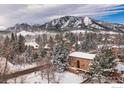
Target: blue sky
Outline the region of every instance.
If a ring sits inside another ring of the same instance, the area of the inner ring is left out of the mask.
[[[110,15],[102,16],[101,18],[98,18],[99,20],[107,21],[107,22],[113,22],[113,23],[121,23],[121,24],[124,24],[124,11],[115,14],[110,14]],[[115,10],[124,10],[124,8],[123,7],[124,5],[119,5],[122,6],[121,8],[116,9],[112,11],[115,11]],[[96,19],[97,19],[97,18]]]
[[[15,25],[16,23],[20,23],[37,24],[42,24],[46,22],[54,19],[57,18],[64,16],[88,16],[92,18],[109,22],[120,23],[124,24],[124,5],[116,4],[13,4],[15,5],[9,4],[1,4],[0,7],[0,29],[3,29],[7,27]]]

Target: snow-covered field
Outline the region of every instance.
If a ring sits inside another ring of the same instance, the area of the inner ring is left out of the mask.
[[[19,35],[25,36],[29,35],[30,36],[43,35],[41,34],[53,35],[53,36],[57,34],[53,32],[43,31],[37,31],[33,32],[25,31],[21,31],[17,33],[17,37]]]
[[[71,32],[74,33],[83,33],[83,34],[87,31],[87,33],[97,33],[91,30],[72,30]],[[111,31],[106,32],[108,31],[101,31],[97,34],[107,34],[114,35],[119,33]]]
[[[79,75],[77,75],[73,73],[67,71],[63,73],[58,73],[58,75],[60,78],[60,83],[81,83],[83,81],[83,77]]]
[[[57,82],[53,82],[53,81],[49,83],[77,83],[77,84],[82,82],[84,80],[82,76],[74,74],[70,72],[67,71],[63,73],[56,73],[55,76],[56,77],[55,80]],[[45,77],[43,80],[40,74],[40,72],[35,72],[37,73],[32,73],[27,75],[16,78],[16,84],[17,83],[22,83],[23,80],[23,83],[48,83],[48,81]],[[8,83],[14,83],[14,81],[15,79],[11,79],[13,80],[8,80]]]
[[[17,35],[21,35],[20,34],[24,36],[28,35],[32,36],[37,35],[42,35],[43,34],[42,30],[41,32],[33,32],[25,31],[21,31],[17,33]],[[44,31],[44,33],[45,33],[45,32]]]
[[[80,75],[75,74],[67,71],[66,71],[62,73],[59,73],[55,72],[55,82],[51,81],[50,83],[80,83],[84,80],[82,76]],[[42,79],[41,74],[41,72],[39,71],[35,72],[33,72],[33,73],[22,76],[16,78],[16,83],[48,83],[48,80],[45,78]],[[8,66],[10,70],[13,70],[9,73],[14,72],[27,69],[34,67],[38,66],[37,65],[36,63],[28,64],[18,65],[14,65],[9,62],[7,62],[7,68]],[[3,65],[4,67],[5,63],[5,58],[0,58],[0,65]],[[9,83],[15,83],[15,79],[11,79],[11,80],[6,81]]]
[[[32,68],[37,66],[37,64],[35,63],[29,64],[15,65],[14,65],[8,61],[7,62],[7,68],[8,68],[12,71],[10,72],[14,72],[27,69]],[[5,58],[1,57],[0,58],[0,65],[2,65],[2,67],[5,67],[5,63],[6,65],[5,60],[6,62]]]

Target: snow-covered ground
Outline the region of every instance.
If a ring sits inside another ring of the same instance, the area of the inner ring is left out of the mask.
[[[111,31],[106,32],[108,31],[102,31],[99,33],[104,34],[108,34],[115,35],[119,33]]]
[[[34,67],[38,66],[37,65],[36,63],[29,64],[15,65],[14,65],[8,61],[7,62],[7,68],[8,68],[12,71],[10,72],[14,72],[27,69]],[[2,65],[2,67],[5,67],[6,62],[5,64],[6,61],[5,58],[1,57],[0,58],[0,65]]]
[[[84,80],[82,76],[80,75],[75,74],[67,71],[63,72],[65,73],[59,73],[55,72],[55,77],[56,83],[80,83]],[[17,79],[16,77],[16,83],[23,83],[21,82],[26,83],[48,83],[48,80],[46,78],[42,79],[41,76],[41,72],[39,71],[35,72],[33,72],[33,73],[18,77]],[[13,63],[7,62],[7,67],[9,67],[12,73],[13,72],[14,72],[27,69],[29,68],[36,67],[37,65],[36,63],[30,64],[16,65],[11,64]],[[4,67],[5,63],[5,58],[0,58],[0,65],[3,65]],[[15,81],[15,79],[10,79],[12,80],[8,80],[8,83],[14,83]],[[50,82],[53,83],[53,82],[54,81]]]
[[[70,72],[67,71],[63,73],[56,73],[55,75],[56,79],[55,77],[56,82],[53,83],[77,83],[77,84],[82,82],[84,80],[82,76],[74,74]],[[16,83],[21,83],[22,80],[23,82],[24,83],[48,83],[48,81],[45,77],[43,80],[40,74],[40,72],[35,72],[37,73],[33,73],[23,76],[19,77],[16,79]],[[8,83],[14,83],[14,79],[12,80],[8,80]],[[51,81],[50,83],[52,83]]]
[[[83,34],[87,31],[87,33],[97,33],[94,31],[90,30],[73,30],[70,32],[75,33],[83,33]],[[117,32],[109,31],[98,31],[100,32],[96,34],[108,34],[112,35],[119,34]]]
[[[60,83],[81,83],[83,81],[83,77],[79,75],[77,75],[73,73],[67,71],[63,73],[58,73],[58,75],[60,78]]]
[[[124,71],[124,64],[121,62],[117,62],[117,66],[114,68],[118,70],[118,72]]]
[[[70,31],[73,33],[85,33],[85,30],[72,30],[74,31]]]
[[[42,34],[53,35],[53,36],[57,34],[53,32],[43,31],[37,31],[33,32],[25,31],[21,31],[17,33],[17,36],[21,34],[23,36],[27,36],[27,35],[31,36],[42,35]]]
[[[45,33],[46,32],[39,31],[41,32],[33,32],[25,31],[21,31],[17,33],[17,35],[21,35],[20,34],[24,36],[28,35],[32,36],[37,35],[41,35]]]

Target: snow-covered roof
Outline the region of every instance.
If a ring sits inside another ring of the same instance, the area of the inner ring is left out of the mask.
[[[114,68],[117,69],[119,71],[124,71],[124,64],[120,62],[118,62],[117,66]]]
[[[96,54],[92,54],[80,52],[73,52],[69,54],[69,56],[74,57],[82,58],[87,59],[94,59],[95,55]]]
[[[124,48],[124,45],[121,45],[117,46],[119,45],[115,45],[111,47],[116,48]]]
[[[27,46],[31,46],[35,48],[35,49],[39,47],[39,45],[35,42],[25,42],[26,47]]]
[[[44,47],[45,49],[49,49],[50,48],[48,44],[47,43]]]
[[[108,44],[105,46],[109,47],[114,48],[124,48],[124,45],[119,45]],[[98,45],[98,48],[100,48],[106,45]]]
[[[81,44],[81,41],[76,42],[79,44]]]

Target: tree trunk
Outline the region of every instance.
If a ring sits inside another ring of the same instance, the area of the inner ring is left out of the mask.
[[[43,81],[44,76],[44,72],[42,70],[41,73],[41,77]]]
[[[48,67],[47,72],[47,78],[49,84],[50,82],[50,72]]]
[[[6,58],[5,69],[4,67],[3,75],[7,74],[6,73],[7,65],[7,58]]]
[[[101,76],[98,76],[98,82],[101,83]]]

